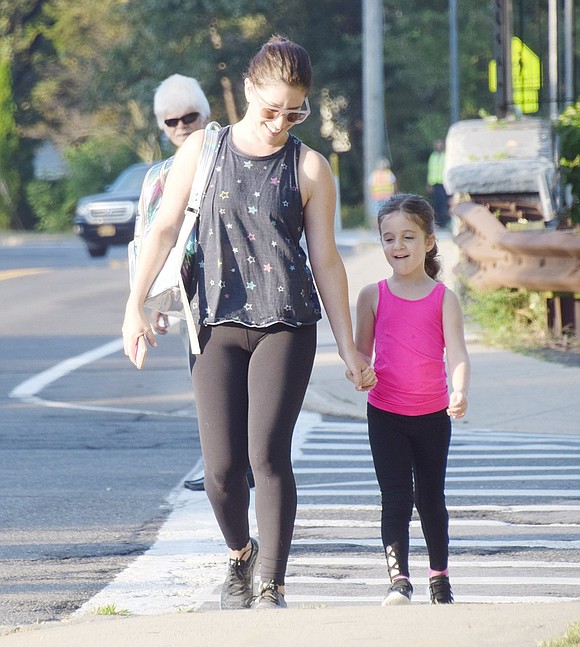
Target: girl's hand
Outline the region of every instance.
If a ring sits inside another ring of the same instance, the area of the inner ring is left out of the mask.
[[[347,379],[353,383],[357,391],[369,391],[376,385],[377,379],[373,368],[367,364],[359,353],[359,359],[362,363],[358,365],[356,369],[359,380],[355,379],[355,374],[352,369],[347,366],[345,373]]]
[[[466,413],[468,404],[467,397],[465,393],[461,391],[455,391],[451,393],[449,406],[447,410],[448,415],[452,418],[455,419],[463,418]]]

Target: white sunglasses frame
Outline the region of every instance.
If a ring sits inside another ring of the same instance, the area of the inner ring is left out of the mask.
[[[293,125],[296,125],[304,122],[311,113],[311,110],[309,100],[307,96],[303,99],[306,106],[306,110],[294,109],[279,109],[267,104],[259,94],[254,84],[252,82],[252,88],[255,96],[261,106],[260,111],[261,116],[269,121],[274,121],[281,115],[285,117],[287,121]],[[276,113],[275,116],[269,116],[263,113],[264,110],[268,111],[272,113]],[[298,116],[298,119],[292,120],[287,117],[292,114]]]

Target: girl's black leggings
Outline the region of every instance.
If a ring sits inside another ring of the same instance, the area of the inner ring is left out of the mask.
[[[448,513],[446,507],[444,490],[446,469],[451,435],[451,421],[445,410],[431,414],[418,416],[407,416],[390,413],[367,404],[369,436],[374,465],[381,492],[382,508],[381,529],[382,541],[386,552],[389,546],[395,552],[401,573],[409,577],[409,529],[414,503],[418,511],[429,555],[430,566],[433,570],[442,571],[448,567]]]
[[[262,329],[227,323],[213,326],[202,326],[199,332],[201,355],[191,356],[192,376],[205,469],[205,488],[227,546],[233,550],[241,550],[249,541],[249,491],[246,476],[249,461],[255,478],[255,503],[260,544],[261,580],[283,584],[295,521],[297,495],[291,460],[291,443],[294,427],[303,403],[316,351],[316,324],[295,328],[282,324],[276,324]]]

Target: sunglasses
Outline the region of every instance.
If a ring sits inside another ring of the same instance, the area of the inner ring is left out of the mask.
[[[289,123],[296,124],[302,123],[310,115],[311,111],[308,97],[305,97],[304,101],[305,109],[296,110],[292,110],[275,108],[267,104],[260,96],[256,89],[255,85],[252,85],[254,93],[261,107],[260,114],[264,119],[271,120],[275,120],[278,116],[283,115]]]
[[[175,128],[180,121],[185,125],[195,122],[199,118],[200,114],[199,112],[192,112],[177,118],[170,118],[163,121],[168,127]]]

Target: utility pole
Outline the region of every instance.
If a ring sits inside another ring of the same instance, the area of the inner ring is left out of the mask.
[[[460,112],[459,75],[458,40],[457,0],[449,0],[449,22],[450,44],[449,48],[450,62],[450,119],[452,124],[458,121]]]
[[[575,102],[574,79],[574,0],[564,0],[564,108]]]
[[[548,63],[549,71],[548,75],[549,85],[549,103],[550,121],[554,124],[557,120],[559,109],[559,97],[558,88],[559,84],[558,63],[558,0],[549,0],[548,5],[548,44],[549,50]]]
[[[497,76],[496,109],[497,116],[501,118],[507,116],[513,107],[511,44],[513,32],[513,7],[512,0],[494,0],[495,26],[495,53]]]
[[[383,0],[362,0],[362,15],[363,31],[362,38],[363,48],[362,53],[363,77],[363,137],[364,155],[365,213],[368,224],[374,226],[374,220],[369,185],[369,179],[380,158],[385,157],[385,121],[384,98],[384,51]]]

